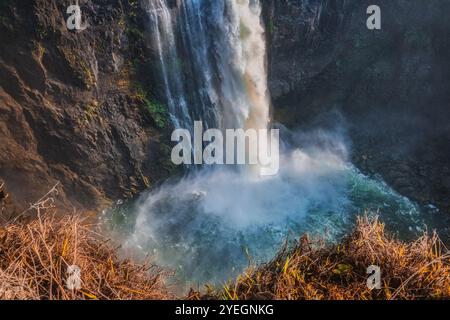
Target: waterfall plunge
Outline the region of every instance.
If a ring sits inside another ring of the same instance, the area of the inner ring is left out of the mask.
[[[291,233],[296,236],[306,232],[319,233],[333,239],[347,231],[355,215],[360,214],[366,209],[382,209],[382,218],[400,231],[421,225],[416,206],[394,192],[382,182],[367,178],[347,162],[345,140],[338,134],[317,130],[311,133],[298,133],[293,136],[304,142],[302,150],[287,147],[281,156],[281,170],[278,176],[262,178],[255,176],[250,170],[233,170],[222,166],[193,172],[178,181],[170,181],[138,199],[125,217],[135,217],[124,243],[125,250],[144,255],[152,254],[158,264],[176,269],[179,280],[187,284],[224,281],[242,271],[248,263],[249,256],[256,262],[266,261],[272,257],[284,239]],[[148,0],[148,11],[153,41],[159,61],[165,99],[176,126],[186,128],[192,125],[192,119],[204,121],[205,126],[220,128],[266,128],[269,124],[269,94],[267,88],[266,53],[260,3],[256,0],[186,0],[179,2],[179,7],[169,8],[165,0]]]

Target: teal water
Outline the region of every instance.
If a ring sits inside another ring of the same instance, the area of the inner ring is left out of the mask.
[[[331,242],[338,240],[353,228],[356,216],[365,214],[378,215],[387,224],[387,228],[402,239],[409,240],[420,236],[432,223],[427,212],[414,203],[394,191],[380,179],[366,177],[351,164],[343,162],[331,154],[319,154],[312,156],[297,150],[284,159],[283,169],[277,177],[260,178],[229,168],[206,169],[176,180],[168,181],[158,188],[143,195],[139,199],[106,214],[104,223],[120,237],[125,252],[144,257],[151,256],[158,265],[168,267],[176,271],[176,281],[185,284],[221,283],[243,271],[251,262],[258,263],[270,260],[286,240],[299,238],[304,233],[320,236]]]

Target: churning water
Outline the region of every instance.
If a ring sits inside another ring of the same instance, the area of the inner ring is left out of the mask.
[[[412,202],[396,193],[380,180],[370,179],[359,172],[348,160],[348,152],[344,140],[337,134],[318,130],[315,134],[309,134],[309,145],[291,146],[285,144],[281,155],[280,173],[272,177],[260,177],[250,170],[219,166],[189,172],[182,178],[174,179],[145,194],[128,206],[111,214],[110,222],[123,232],[125,250],[134,253],[153,256],[159,265],[168,266],[176,270],[178,279],[186,283],[221,282],[242,271],[249,263],[266,261],[274,255],[287,237],[297,237],[306,232],[321,235],[333,240],[348,231],[357,215],[367,211],[378,212],[389,227],[405,236],[411,236],[421,231],[424,225],[419,208]],[[193,120],[201,120],[209,127],[224,129],[250,128],[261,129],[270,126],[270,100],[267,84],[265,37],[260,4],[258,0],[185,0],[170,8],[165,0],[148,0],[147,7],[150,29],[165,100],[176,127],[191,128]]]
[[[380,213],[381,217],[390,227],[404,235],[413,235],[420,232],[423,225],[418,207],[405,198],[397,194],[381,181],[370,179],[332,153],[319,151],[308,154],[298,149],[282,158],[280,175],[270,177],[258,177],[250,172],[238,171],[228,168],[206,169],[175,181],[167,182],[156,190],[144,195],[124,213],[128,223],[128,235],[124,244],[126,250],[153,255],[159,264],[176,269],[179,281],[190,283],[221,282],[242,271],[251,259],[255,262],[262,262],[271,259],[288,236],[297,238],[306,232],[323,236],[332,241],[350,229],[357,214],[362,214],[366,209]]]

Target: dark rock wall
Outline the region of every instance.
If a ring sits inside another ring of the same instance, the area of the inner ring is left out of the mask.
[[[381,173],[387,182],[403,194],[424,203],[435,203],[447,210],[450,206],[450,24],[447,14],[450,10],[450,0],[394,0],[269,0],[263,2],[269,46],[269,74],[276,119],[291,127],[307,127],[339,113],[345,120],[343,125],[348,131],[352,141],[354,162],[367,173]],[[382,31],[369,31],[366,26],[368,5],[379,5],[382,12]]]
[[[66,9],[74,1],[46,0],[8,0],[1,3],[0,20],[0,35],[2,47],[0,54],[0,174],[19,207],[23,207],[30,202],[39,199],[59,180],[63,188],[62,202],[65,206],[93,209],[106,204],[110,201],[132,196],[169,175],[170,168],[167,164],[168,152],[165,144],[168,139],[168,130],[157,123],[148,105],[148,83],[134,71],[144,64],[145,38],[145,19],[137,1],[104,0],[80,1],[84,21],[90,25],[86,30],[77,32],[69,31],[66,27]]]
[[[63,198],[68,206],[96,208],[108,201],[131,196],[169,175],[172,169],[168,161],[168,128],[161,125],[161,114],[153,114],[150,102],[156,77],[146,72],[151,51],[145,38],[145,18],[137,0],[80,0],[84,18],[90,23],[88,29],[81,32],[69,32],[65,25],[67,6],[73,2],[62,0],[5,0],[0,3],[0,39],[3,47],[0,53],[0,177],[5,180],[9,192],[21,207],[38,198],[59,180],[63,186]],[[269,78],[276,119],[290,127],[308,128],[339,113],[334,122],[342,122],[351,137],[354,162],[367,173],[381,173],[387,182],[403,194],[425,203],[436,203],[445,208],[449,208],[450,172],[449,113],[450,99],[450,24],[446,13],[450,11],[450,0],[263,0],[269,50]],[[366,9],[373,3],[382,8],[382,31],[369,31],[366,27]]]

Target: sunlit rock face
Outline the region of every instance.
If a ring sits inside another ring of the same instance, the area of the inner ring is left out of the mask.
[[[164,154],[165,131],[159,127],[142,98],[137,92],[137,84],[144,88],[143,81],[136,75],[135,68],[147,61],[143,58],[145,49],[144,36],[145,23],[140,18],[143,11],[137,3],[133,5],[114,0],[96,0],[80,1],[83,23],[88,23],[88,29],[79,32],[69,31],[65,24],[67,7],[74,1],[45,0],[27,1],[6,0],[0,4],[2,49],[0,53],[0,176],[5,182],[19,212],[41,197],[59,181],[61,192],[57,200],[66,208],[90,209],[94,210],[116,200],[130,197],[170,174],[163,164]]]

